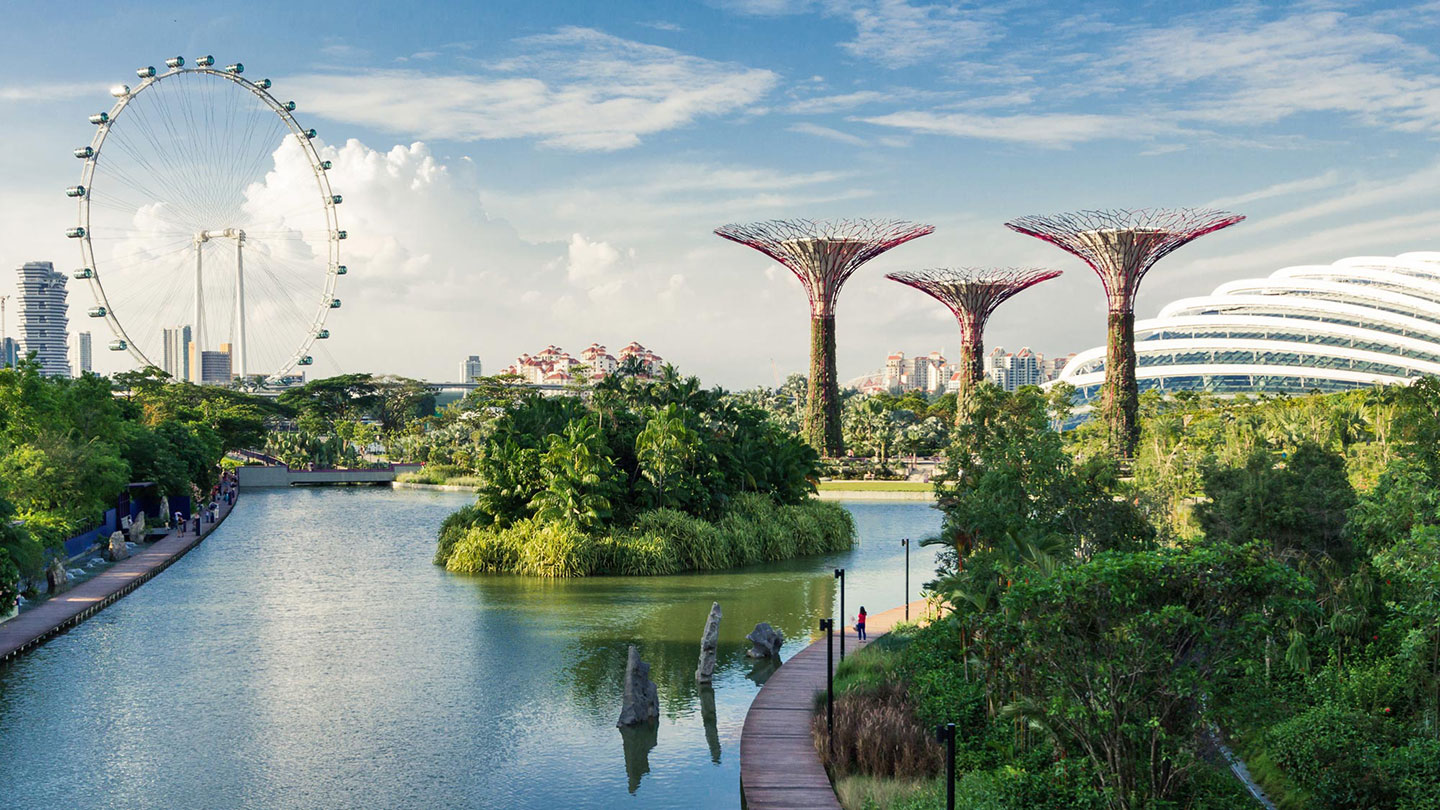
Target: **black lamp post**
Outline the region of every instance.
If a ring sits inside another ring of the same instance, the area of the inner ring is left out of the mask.
[[[946,810],[955,810],[955,767],[956,727],[954,723],[950,723],[936,727],[936,740],[945,744],[946,748]]]
[[[831,753],[833,755],[834,744],[833,725],[833,680],[834,664],[833,660],[834,644],[834,619],[820,619],[820,629],[826,632],[827,638],[827,682],[826,697],[827,736]]]
[[[905,620],[908,624],[910,618],[909,605],[909,587],[910,557],[909,552],[910,546],[910,542],[909,538],[903,538],[901,543],[905,550],[905,588],[903,601],[905,608]]]
[[[836,568],[834,571],[834,577],[840,581],[840,617],[842,622],[840,632],[840,660],[843,662],[845,658],[845,629],[848,625],[848,620],[845,608],[845,568]]]

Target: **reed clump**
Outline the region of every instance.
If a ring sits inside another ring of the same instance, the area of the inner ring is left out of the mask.
[[[750,493],[735,497],[718,521],[713,522],[672,509],[653,509],[641,513],[630,527],[590,534],[571,524],[528,518],[503,527],[487,521],[484,510],[474,507],[455,513],[442,526],[435,560],[449,570],[462,573],[509,573],[542,577],[573,577],[599,575],[665,575],[691,570],[714,570],[850,549],[856,537],[852,518],[842,506],[817,500],[784,505],[765,495]]]

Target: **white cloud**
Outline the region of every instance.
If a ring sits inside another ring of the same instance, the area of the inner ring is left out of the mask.
[[[572,28],[516,41],[525,53],[500,62],[478,63],[476,73],[441,75],[409,70],[389,70],[301,76],[286,81],[285,87],[310,98],[307,108],[334,120],[364,124],[386,132],[416,137],[471,141],[534,137],[547,146],[580,151],[607,151],[634,147],[645,136],[685,126],[698,119],[741,111],[766,95],[778,81],[773,72],[683,54],[675,50],[618,38],[590,29]]]
[[[990,115],[920,111],[903,111],[889,114],[855,119],[872,124],[902,129],[916,133],[1021,143],[1050,148],[1067,148],[1078,143],[1105,139],[1132,140],[1176,134],[1177,130],[1172,124],[1148,118],[1100,114],[1044,113],[1034,114]]]
[[[619,263],[621,258],[620,252],[607,242],[587,240],[582,234],[574,233],[571,238],[568,248],[567,274],[570,280],[584,286],[591,286],[607,277]]]
[[[1327,10],[1296,13],[1267,21],[1260,19],[1255,9],[1247,7],[1222,13],[1207,13],[1180,24],[1132,31],[1120,38],[1122,45],[1099,63],[1112,81],[1127,87],[1169,90],[1193,86],[1192,100],[1175,105],[1175,114],[1212,124],[1252,127],[1276,122],[1303,113],[1340,113],[1361,124],[1414,132],[1440,132],[1440,75],[1435,70],[1436,58],[1428,49],[1381,30],[1368,17]]]
[[[843,49],[855,56],[871,60],[887,68],[909,67],[939,57],[958,59],[992,39],[996,33],[988,20],[973,11],[946,5],[912,5],[905,0],[876,0],[868,3],[839,3],[832,7],[832,13],[846,13],[856,25],[856,39],[840,44]]]
[[[866,140],[855,135],[831,128],[806,122],[793,125],[787,128],[791,132],[806,134],[856,146],[863,146],[869,144]]]

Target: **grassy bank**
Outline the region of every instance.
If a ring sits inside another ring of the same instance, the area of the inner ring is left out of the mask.
[[[913,492],[928,493],[933,491],[933,485],[928,483],[907,481],[862,481],[846,480],[844,481],[822,481],[817,488],[821,491],[864,491],[887,492]]]
[[[596,575],[663,575],[692,570],[715,570],[848,549],[854,544],[854,524],[848,511],[835,504],[811,501],[795,505],[780,505],[768,496],[748,494],[736,498],[717,521],[710,522],[669,508],[643,511],[629,528],[591,534],[567,523],[528,518],[503,527],[476,523],[484,517],[472,508],[455,513],[442,526],[435,562],[452,571],[464,573],[509,573],[545,577],[574,577]]]
[[[406,483],[471,487],[478,487],[481,482],[478,477],[462,468],[456,466],[439,464],[429,464],[417,471],[401,474],[395,479],[399,482]]]

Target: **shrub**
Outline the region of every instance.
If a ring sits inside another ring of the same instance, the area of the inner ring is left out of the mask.
[[[441,524],[434,561],[438,565],[447,565],[454,547],[461,537],[473,527],[478,525],[483,526],[493,523],[493,518],[476,503],[466,506],[449,515]]]
[[[731,553],[726,537],[714,524],[673,509],[657,509],[641,513],[633,527],[636,532],[660,537],[671,546],[678,568],[686,570],[715,570],[732,566]]]
[[[837,504],[812,502],[791,506],[779,504],[768,496],[751,494],[737,498],[718,525],[673,509],[656,509],[641,513],[631,528],[602,534],[588,533],[568,523],[528,518],[503,529],[484,508],[476,504],[452,514],[441,527],[435,561],[452,571],[465,573],[504,572],[547,577],[571,577],[601,574],[624,575],[665,575],[687,570],[713,570],[849,548],[854,540],[853,522],[845,509]]]
[[[594,539],[570,524],[562,522],[543,523],[535,519],[517,522],[510,531],[524,531],[516,564],[517,573],[542,577],[579,577],[595,571],[596,551]]]
[[[1270,757],[1295,782],[1312,795],[1319,807],[1343,810],[1392,806],[1388,781],[1378,767],[1382,753],[1390,750],[1396,741],[1396,727],[1382,719],[1331,702],[1307,710],[1271,728],[1264,739]]]
[[[1440,741],[1431,739],[1413,741],[1410,745],[1393,750],[1382,760],[1381,767],[1394,792],[1396,810],[1421,810],[1435,807],[1436,797],[1440,795]]]

